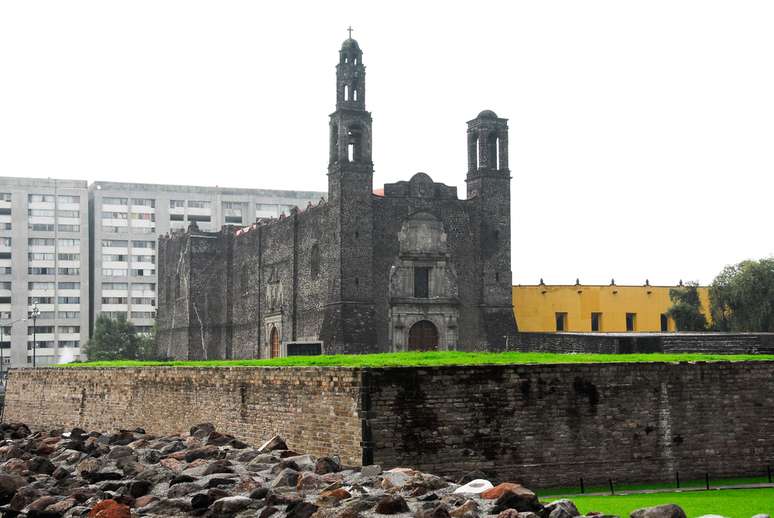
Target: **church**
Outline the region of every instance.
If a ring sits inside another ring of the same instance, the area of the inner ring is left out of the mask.
[[[360,45],[351,37],[343,42],[336,67],[336,109],[330,116],[328,199],[274,219],[262,219],[247,227],[224,226],[219,232],[202,232],[195,226],[160,237],[158,253],[158,303],[156,344],[158,355],[176,359],[264,358],[300,354],[370,353],[416,350],[499,350],[516,331],[511,294],[510,171],[508,165],[508,122],[487,109],[467,123],[467,198],[459,200],[457,188],[434,182],[429,175],[419,172],[408,180],[388,184],[377,194],[373,189],[372,118],[366,107],[366,70]]]

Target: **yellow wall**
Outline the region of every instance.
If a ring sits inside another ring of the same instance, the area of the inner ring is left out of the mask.
[[[566,331],[575,332],[591,332],[591,313],[602,313],[600,332],[626,332],[626,313],[636,313],[635,332],[661,332],[661,314],[666,313],[672,304],[669,298],[669,286],[561,285],[519,285],[512,288],[514,311],[519,331],[526,332],[556,332],[556,312],[567,313]],[[699,286],[699,294],[704,314],[709,319],[709,307],[708,288]],[[674,331],[674,322],[670,319],[669,330]]]

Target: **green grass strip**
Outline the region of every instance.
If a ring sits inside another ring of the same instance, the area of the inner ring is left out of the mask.
[[[501,353],[467,352],[448,351],[450,352],[412,352],[354,355],[299,356],[269,359],[224,360],[198,361],[131,361],[125,360],[72,363],[61,365],[67,367],[254,367],[394,367],[412,366],[495,365],[608,363],[697,362],[729,362],[774,360],[774,355],[673,354],[585,354],[529,353],[511,352]]]

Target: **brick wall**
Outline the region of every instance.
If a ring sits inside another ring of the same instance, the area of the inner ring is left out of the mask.
[[[410,466],[449,476],[482,469],[493,479],[517,480],[534,487],[576,484],[581,476],[586,482],[672,480],[677,470],[684,481],[692,477],[760,474],[774,459],[774,361],[701,363],[587,364],[365,369],[323,368],[245,368],[47,369],[10,371],[4,420],[26,422],[34,428],[69,427],[103,430],[141,426],[151,433],[177,432],[205,420],[255,445],[277,432],[297,451],[319,454],[339,454],[346,463],[375,462],[387,467]]]
[[[88,430],[109,430],[139,427],[156,434],[185,431],[198,422],[213,422],[218,429],[232,434],[249,443],[258,445],[276,433],[282,435],[291,447],[299,451],[317,454],[337,454],[347,463],[360,463],[361,424],[357,414],[360,374],[357,370],[332,368],[320,369],[183,368],[103,369],[52,368],[32,370],[12,370],[9,375],[4,422],[26,422],[35,429],[79,426]]]
[[[747,354],[774,354],[774,333],[635,333],[605,334],[583,333],[551,333],[523,332],[509,337],[508,350],[527,352],[586,353],[649,353],[653,352],[676,353]]]
[[[597,364],[370,369],[366,374],[369,436],[373,461],[387,466],[408,465],[440,474],[456,475],[479,468],[499,479],[519,480],[533,487],[577,484],[580,476],[587,482],[638,480],[673,480],[676,469],[684,480],[695,477],[759,473],[774,462],[774,362],[649,364]]]

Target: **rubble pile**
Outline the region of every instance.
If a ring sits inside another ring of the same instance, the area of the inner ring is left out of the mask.
[[[491,484],[480,474],[471,474],[456,482],[408,468],[397,468],[384,471],[379,466],[347,467],[335,457],[319,457],[292,451],[279,436],[255,448],[205,423],[193,427],[188,434],[154,436],[139,428],[108,433],[88,432],[79,428],[32,433],[24,424],[0,424],[0,515],[7,517],[49,518],[68,517],[110,518],[177,516],[287,518],[366,518],[378,515],[399,515],[423,518],[477,518],[488,514],[502,518],[571,518],[581,515],[569,499],[542,504],[532,491],[516,483]],[[632,518],[685,518],[685,514],[676,505],[644,510]]]

